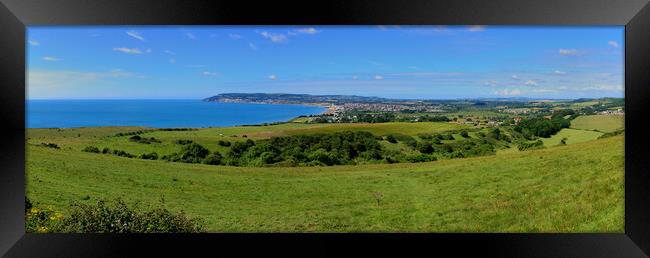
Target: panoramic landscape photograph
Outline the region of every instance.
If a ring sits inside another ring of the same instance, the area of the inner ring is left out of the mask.
[[[28,26],[26,42],[25,228],[28,233],[232,233],[334,232],[400,233],[624,233],[625,120],[624,77],[624,26],[401,26]]]

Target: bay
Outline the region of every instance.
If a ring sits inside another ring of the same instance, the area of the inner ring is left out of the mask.
[[[102,126],[143,126],[157,128],[188,127],[216,127],[257,124],[287,121],[301,115],[309,115],[322,113],[325,109],[324,107],[303,105],[283,104],[226,103],[214,102],[208,102],[200,100],[26,100],[26,128],[64,128]]]

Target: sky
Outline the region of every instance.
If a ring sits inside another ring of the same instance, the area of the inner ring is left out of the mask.
[[[28,28],[26,44],[27,52],[27,99],[200,99],[223,93],[267,93],[334,94],[416,99],[500,98],[519,97],[556,99],[623,97],[624,54],[624,26],[575,27],[521,26],[77,26],[73,27],[45,26]]]

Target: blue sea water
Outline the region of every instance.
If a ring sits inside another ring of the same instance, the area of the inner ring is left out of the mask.
[[[264,104],[230,103],[207,102],[199,100],[26,100],[26,128],[62,128],[100,126],[144,126],[157,128],[180,127],[211,127],[245,125],[286,121],[301,115],[319,114],[324,111],[324,107],[300,105],[280,104]]]

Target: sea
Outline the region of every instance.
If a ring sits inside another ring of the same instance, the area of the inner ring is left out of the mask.
[[[299,116],[319,114],[325,111],[325,107],[309,105],[279,104],[233,103],[210,102],[199,100],[26,100],[26,128],[65,128],[103,126],[143,126],[155,128],[179,128],[190,127],[194,128],[234,126],[239,125],[249,125],[287,121]]]

